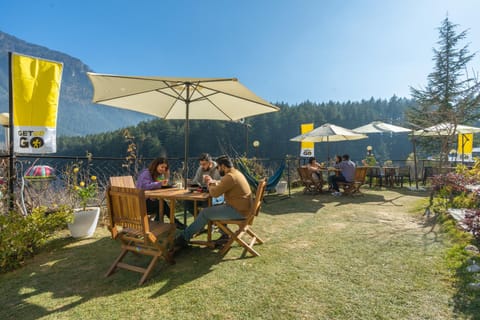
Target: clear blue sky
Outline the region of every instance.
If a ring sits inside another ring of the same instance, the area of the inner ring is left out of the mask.
[[[169,1],[137,0],[49,0],[0,0],[0,30],[27,41],[66,53],[80,59],[96,72],[116,74],[207,77],[235,77],[259,95],[269,101],[293,104],[308,100],[318,102],[356,100],[374,98],[389,98],[395,94],[402,97],[410,97],[409,86],[425,86],[428,73],[432,71],[432,50],[438,39],[438,27],[447,14],[453,23],[459,24],[458,32],[469,28],[468,40],[471,52],[480,51],[480,0],[241,0],[175,0]],[[471,64],[470,69],[480,70],[480,56]]]

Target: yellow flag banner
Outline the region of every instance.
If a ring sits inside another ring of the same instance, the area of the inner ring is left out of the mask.
[[[13,53],[12,58],[11,74],[12,80],[13,121],[14,131],[14,152],[19,153],[56,153],[56,128],[58,105],[60,90],[63,64],[58,62],[44,60],[37,58]]]
[[[473,145],[473,133],[469,133],[471,134],[458,134],[457,154],[470,154],[472,153]]]
[[[301,146],[300,157],[313,157],[314,155],[314,142],[301,142]],[[313,130],[313,123],[310,123],[306,124],[301,124],[301,134],[303,134]]]

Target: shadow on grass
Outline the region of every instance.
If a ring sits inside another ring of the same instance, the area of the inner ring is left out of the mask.
[[[282,198],[282,200],[269,201],[262,204],[261,212],[266,214],[273,215],[280,215],[294,213],[315,213],[323,207],[322,201],[319,195],[312,195],[304,194],[301,192],[296,192],[291,194],[291,196],[287,198]]]
[[[175,254],[176,265],[167,273],[163,273],[155,276],[155,281],[166,281],[166,284],[157,292],[149,298],[156,298],[180,286],[203,276],[212,271],[212,266],[217,264],[222,261],[222,257],[218,252],[206,247],[190,246]]]
[[[104,275],[120,252],[120,243],[109,238],[105,237],[98,239],[72,240],[71,238],[54,240],[48,248],[28,262],[26,266],[20,269],[0,276],[0,319],[37,319],[45,316],[63,312],[96,298],[108,296],[140,288],[137,284],[142,274],[125,270],[119,270],[106,279]],[[154,270],[143,287],[164,282],[166,284],[153,296],[159,296],[183,284],[191,281],[211,271],[211,267],[221,259],[219,254],[209,249],[193,247],[179,253],[175,258],[178,264],[170,266],[162,260],[158,262]],[[144,256],[126,255],[125,261],[139,266],[146,267],[150,261],[149,257]],[[56,304],[51,304],[56,300]]]
[[[403,206],[395,201],[405,196],[415,196],[421,198],[425,197],[427,193],[411,191],[407,189],[402,189],[398,188],[394,189],[382,190],[379,189],[361,188],[361,194],[353,195],[344,195],[336,197],[327,192],[320,194],[304,194],[301,189],[292,191],[290,197],[284,195],[269,199],[262,206],[261,212],[268,214],[275,215],[306,212],[309,213],[316,213],[327,203],[334,203],[336,207],[346,205],[357,204],[377,206]]]

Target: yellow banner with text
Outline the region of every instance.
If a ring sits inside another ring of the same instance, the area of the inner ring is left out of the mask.
[[[314,155],[314,142],[301,142],[301,146],[300,157],[313,157]],[[305,124],[301,124],[301,134],[303,134],[307,133],[313,129],[314,124],[312,123],[309,123]]]
[[[28,56],[16,54],[12,54],[12,75],[12,84],[14,139],[14,151],[17,153],[56,153],[56,126],[63,64],[58,62],[50,61]]]

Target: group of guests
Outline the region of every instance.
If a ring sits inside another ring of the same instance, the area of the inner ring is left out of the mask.
[[[227,156],[220,156],[214,161],[209,154],[205,153],[199,156],[199,166],[191,183],[205,188],[214,199],[223,195],[224,203],[209,207],[205,203],[200,205],[203,208],[192,224],[187,227],[175,218],[175,223],[180,230],[175,241],[176,248],[186,247],[190,239],[196,234],[202,231],[210,220],[216,220],[220,219],[225,220],[230,219],[234,220],[243,219],[248,215],[252,201],[252,195],[250,187],[247,180],[241,172],[235,169],[232,160]],[[147,190],[159,189],[169,185],[170,174],[167,157],[160,157],[153,160],[148,167],[142,170],[137,179],[136,187],[140,189]],[[154,215],[154,220],[158,221],[163,220],[159,200],[147,199],[147,213]],[[185,209],[193,214],[193,202],[189,201],[185,201]],[[220,244],[224,243],[228,237],[224,234],[216,241]],[[164,201],[164,208],[166,213],[170,210],[167,203]]]
[[[336,171],[335,174],[329,175],[328,178],[329,191],[331,191],[333,196],[340,196],[341,194],[339,189],[338,182],[350,182],[354,181],[356,164],[350,160],[350,156],[347,154],[342,155],[344,156],[336,155],[335,160],[333,167]],[[308,161],[307,167],[312,177],[316,181],[322,180],[322,170],[328,169],[324,165],[320,164],[316,161],[315,157],[310,157]]]
[[[231,159],[227,156],[220,156],[214,161],[209,154],[205,153],[199,156],[199,165],[191,184],[199,185],[209,192],[212,197],[224,196],[224,203],[209,207],[204,203],[199,206],[203,208],[192,224],[186,226],[175,218],[175,224],[180,231],[177,235],[175,242],[177,248],[185,247],[193,236],[202,231],[210,220],[244,219],[249,214],[252,203],[252,193],[247,180],[243,174],[235,168]],[[137,178],[136,187],[145,190],[159,189],[170,186],[170,172],[167,158],[160,157],[153,160],[148,167],[142,170]],[[339,189],[338,182],[350,182],[354,180],[355,172],[355,163],[351,161],[349,155],[347,154],[341,156],[337,155],[333,167],[339,171],[327,177],[330,189],[335,196],[341,195]],[[147,212],[152,215],[155,221],[163,221],[163,212],[160,212],[160,204],[158,199],[147,199]],[[309,159],[307,166],[314,180],[321,180],[321,170],[326,169],[313,157]],[[192,201],[184,201],[185,209],[192,214],[194,205]],[[223,243],[229,238],[223,234],[216,242]],[[162,199],[165,212],[171,211],[168,204]]]

